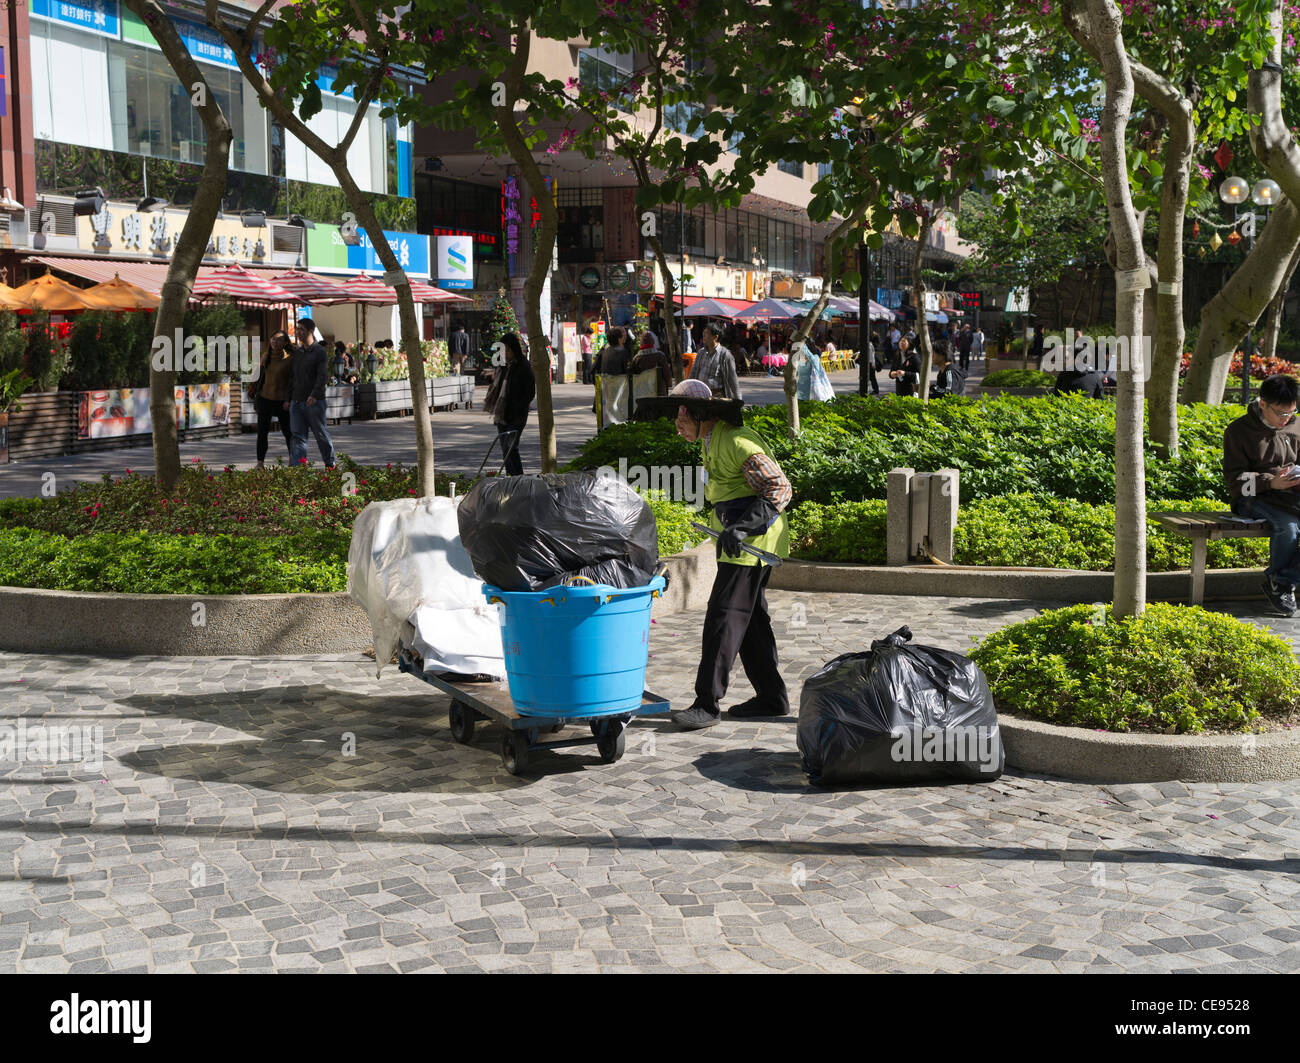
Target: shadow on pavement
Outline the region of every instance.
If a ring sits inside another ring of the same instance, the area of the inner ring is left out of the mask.
[[[234,731],[246,737],[230,741],[210,740],[142,748],[116,759],[131,769],[171,778],[235,784],[257,789],[303,794],[365,792],[483,793],[515,789],[540,776],[572,772],[601,763],[593,747],[590,755],[536,751],[526,777],[509,776],[498,753],[502,728],[480,724],[470,745],[460,746],[452,740],[447,723],[447,698],[439,696],[395,697],[354,693],[312,684],[229,693],[132,695],[118,701],[149,716],[177,717]]]

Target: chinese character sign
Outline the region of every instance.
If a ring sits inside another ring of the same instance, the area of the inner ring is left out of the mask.
[[[517,255],[520,250],[519,239],[522,219],[519,211],[520,197],[518,177],[510,174],[502,183],[502,224],[507,255]]]

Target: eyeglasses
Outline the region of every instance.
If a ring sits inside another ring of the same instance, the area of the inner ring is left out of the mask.
[[[1278,416],[1290,417],[1296,413],[1297,407],[1293,405],[1290,408],[1284,409],[1274,404],[1262,401],[1261,403]]]

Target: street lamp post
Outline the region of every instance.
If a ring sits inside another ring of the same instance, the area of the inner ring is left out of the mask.
[[[1234,228],[1237,222],[1239,205],[1249,197],[1254,205],[1261,207],[1264,211],[1264,222],[1268,221],[1268,211],[1281,199],[1281,190],[1277,183],[1269,179],[1260,180],[1252,190],[1246,180],[1236,177],[1229,177],[1222,182],[1219,188],[1219,195],[1223,202],[1233,206]],[[1248,327],[1243,353],[1242,378],[1242,405],[1249,404],[1250,380],[1250,364],[1253,353],[1253,323]],[[1253,211],[1248,217],[1246,229],[1247,257],[1252,250],[1256,232],[1255,217]]]

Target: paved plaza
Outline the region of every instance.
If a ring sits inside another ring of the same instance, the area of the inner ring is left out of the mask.
[[[685,735],[658,719],[633,723],[623,760],[606,766],[592,748],[541,754],[531,778],[505,774],[493,727],[481,725],[470,748],[452,743],[443,698],[416,680],[357,655],[312,658],[96,659],[0,654],[3,724],[102,726],[103,766],[7,767],[0,778],[0,971],[759,971],[1282,972],[1300,970],[1300,783],[1091,786],[1008,772],[995,784],[813,790],[800,772],[793,720],[732,723]],[[796,699],[802,679],[835,654],[859,649],[906,622],[919,642],[956,649],[1049,603],[782,593],[770,595],[785,673]],[[652,628],[649,686],[684,706],[691,693],[701,615],[663,617]],[[1269,621],[1295,643],[1300,621]],[[729,701],[751,692],[740,677]]]

